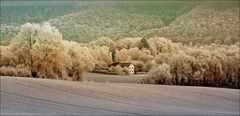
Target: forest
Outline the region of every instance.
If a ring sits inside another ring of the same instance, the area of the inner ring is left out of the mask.
[[[147,77],[142,80],[141,83],[162,84],[193,85],[209,86],[226,87],[239,88],[240,67],[239,62],[239,42],[229,45],[214,43],[207,45],[194,45],[191,43],[185,45],[181,43],[174,43],[170,40],[162,37],[142,38],[124,38],[119,41],[115,41],[108,38],[100,38],[87,44],[74,42],[74,41],[63,40],[61,34],[58,29],[52,26],[49,23],[37,24],[28,23],[22,26],[21,30],[8,46],[1,46],[1,51],[0,74],[7,76],[20,76],[29,77],[33,76],[39,78],[64,79],[70,77],[74,80],[82,80],[84,72],[91,71],[94,69],[103,69],[108,67],[108,65],[114,62],[129,61],[137,61],[136,65],[140,68],[139,70],[148,72]],[[118,67],[118,72],[123,72],[124,70]]]

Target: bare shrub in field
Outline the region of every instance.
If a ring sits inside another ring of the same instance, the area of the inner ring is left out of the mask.
[[[32,75],[30,70],[28,69],[30,68],[22,67],[17,67],[16,69],[17,75],[15,76],[24,77],[31,77]]]
[[[122,75],[127,73],[123,71],[125,70],[119,65],[118,65],[114,67],[113,68],[113,72],[115,72],[119,75]]]
[[[17,74],[16,70],[12,67],[8,66],[9,67],[3,66],[1,67],[0,68],[0,75],[3,76],[17,76]]]
[[[143,83],[160,84],[172,84],[172,77],[170,73],[170,66],[164,63],[156,67],[151,69],[148,74],[148,77],[145,79],[144,79]]]
[[[70,63],[69,70],[72,71],[73,75],[73,80],[80,81],[84,80],[83,79],[83,73],[89,71],[91,71],[94,67],[96,62],[94,58],[91,53],[92,51],[93,50],[87,47],[83,47],[78,44],[79,43],[73,42],[65,42],[65,47],[67,48],[67,52],[70,57]]]
[[[16,65],[17,59],[17,58],[10,50],[9,46],[0,46],[0,51],[1,49],[0,56],[1,56],[0,59],[0,66],[12,66]]]

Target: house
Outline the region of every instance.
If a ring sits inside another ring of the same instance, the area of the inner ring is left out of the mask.
[[[132,63],[128,62],[117,62],[113,63],[107,66],[110,67],[115,67],[119,65],[120,66],[123,68],[125,68],[123,67],[127,68],[127,74],[134,74],[135,72],[135,67]]]
[[[134,65],[131,63],[119,63],[119,64],[122,68],[126,67],[128,70],[128,74],[134,74]]]

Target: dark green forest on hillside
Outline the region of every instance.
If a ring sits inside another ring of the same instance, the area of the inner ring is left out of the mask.
[[[192,11],[198,8],[203,9],[203,13],[201,15],[212,15],[219,14],[218,12],[223,13],[223,17],[230,17],[225,15],[225,11],[238,8],[239,1],[202,1],[195,0],[191,1],[1,1],[1,15],[0,19],[1,23],[1,45],[7,45],[11,39],[13,39],[24,23],[36,23],[49,22],[58,28],[63,35],[63,39],[72,40],[85,43],[96,39],[100,37],[109,37],[113,39],[120,39],[124,37],[132,37],[143,36],[147,37],[152,36],[163,36],[179,42],[179,34],[183,39],[182,34],[172,32],[172,28],[177,28],[175,24],[183,17],[193,19],[187,15],[200,15]],[[217,13],[207,14],[209,10],[213,10]],[[203,38],[194,34],[195,35],[190,37]],[[236,41],[237,37],[229,37]],[[232,11],[226,12],[231,14]],[[164,34],[168,32],[172,34]],[[211,42],[215,42],[214,38]],[[183,28],[187,25],[186,23]]]

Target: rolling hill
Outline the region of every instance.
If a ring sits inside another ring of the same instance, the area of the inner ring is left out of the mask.
[[[192,2],[184,1],[119,1],[115,2],[107,1],[93,1],[89,2],[85,1],[75,1],[61,2],[57,3],[53,1],[48,3],[44,2],[29,2],[28,4],[24,4],[24,2],[20,2],[21,4],[12,1],[9,3],[1,4],[1,44],[4,45],[8,44],[10,39],[14,37],[20,29],[22,24],[29,22],[34,23],[39,23],[47,21],[58,28],[62,34],[64,39],[85,43],[105,36],[115,39],[119,39],[127,37],[143,37],[162,36],[173,40],[173,41],[185,43],[191,42],[196,43],[203,43],[203,44],[215,42],[218,40],[222,43],[227,43],[223,41],[226,39],[230,40],[233,45],[239,38],[239,1],[214,1],[210,2],[206,1],[190,1]]]

